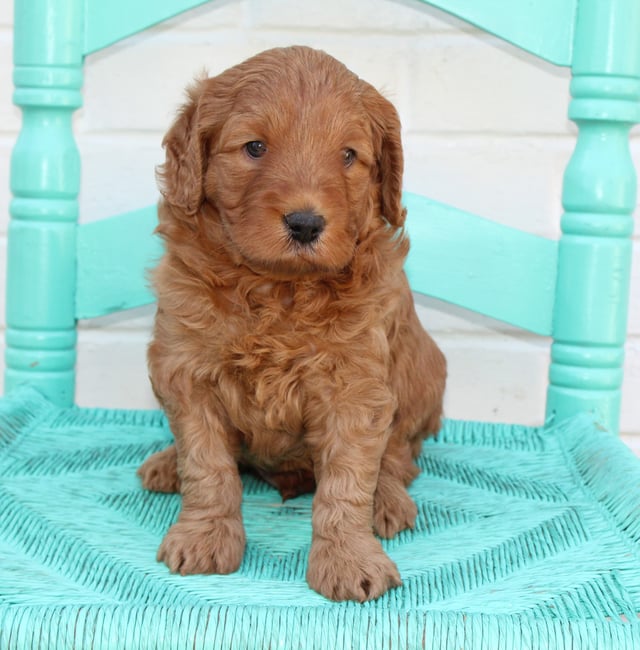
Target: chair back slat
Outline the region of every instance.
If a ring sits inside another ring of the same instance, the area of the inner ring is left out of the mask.
[[[427,4],[441,9],[505,40],[524,50],[557,65],[566,66],[571,65],[577,0],[511,0],[507,2],[503,0],[422,0]]]
[[[151,2],[139,2],[127,0],[85,0],[86,18],[84,36],[84,53],[89,54],[109,46],[127,37],[142,31],[154,25],[200,5],[204,4],[209,0],[155,0]]]
[[[406,193],[404,198],[408,211],[407,228],[412,245],[406,268],[412,289],[541,335],[551,335],[558,250],[557,242],[496,223],[414,194]]]
[[[152,235],[157,222],[157,208],[153,205],[146,208],[82,225],[78,228],[78,265],[76,299],[76,318],[89,319],[153,303],[154,297],[149,287],[149,272],[157,263],[162,253],[161,239]]]
[[[557,242],[523,232],[462,211],[415,194],[405,193],[404,202],[408,209],[407,229],[412,245],[406,268],[412,287],[416,291],[480,313],[541,335],[551,335],[557,252]],[[151,303],[154,299],[147,276],[163,252],[160,239],[150,236],[157,222],[156,205],[80,226],[78,236],[78,262],[76,314],[81,319],[93,318]]]

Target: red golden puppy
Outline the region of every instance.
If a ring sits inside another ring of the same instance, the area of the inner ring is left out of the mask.
[[[403,268],[409,245],[403,230],[405,212],[401,204],[402,156],[399,119],[391,103],[329,55],[303,46],[266,51],[216,77],[198,81],[166,137],[158,231],[167,248],[155,275],[158,310],[148,359],[153,387],[168,416],[176,444],[148,459],[139,472],[147,489],[182,492],[182,511],[160,546],[158,558],[179,573],[229,573],[239,568],[245,547],[238,464],[251,466],[289,497],[315,487],[307,578],[311,587],[330,599],[366,601],[401,583],[399,573],[375,536],[388,538],[415,524],[416,507],[406,490],[418,471],[413,461],[425,436],[439,429],[446,372],[444,357],[418,321]]]

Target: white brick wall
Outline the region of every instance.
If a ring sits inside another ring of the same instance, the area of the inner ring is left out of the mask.
[[[84,157],[81,215],[84,222],[153,203],[157,196],[153,168],[163,158],[159,143],[181,99],[184,86],[205,67],[212,75],[267,47],[297,43],[323,48],[385,92],[398,107],[403,121],[406,158],[406,187],[538,234],[557,237],[562,171],[570,155],[575,127],[566,119],[568,75],[436,11],[409,0],[330,0],[314,5],[287,0],[240,0],[213,3],[88,58],[85,71],[85,107],[78,112],[75,122],[79,146]],[[450,371],[446,413],[458,418],[539,423],[543,416],[549,343],[422,297],[418,299],[420,315],[448,355]],[[145,352],[153,310],[143,309],[131,314],[110,317],[82,325],[79,344],[78,401],[84,405],[147,407],[155,405],[146,379]],[[19,111],[11,106],[11,3],[0,4],[0,276],[4,274],[8,204],[8,156],[19,127]],[[636,298],[631,305],[621,426],[631,444],[640,449],[640,301]],[[635,237],[633,295],[640,295],[640,241]],[[640,164],[640,138],[636,133],[632,145],[634,159]],[[4,277],[0,277],[0,299],[3,305]],[[5,325],[0,311],[0,334]]]

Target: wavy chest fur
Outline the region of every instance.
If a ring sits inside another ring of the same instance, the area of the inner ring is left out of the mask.
[[[156,357],[169,356],[167,372],[180,372],[181,368],[205,368],[207,373],[196,381],[207,381],[217,408],[236,432],[250,462],[267,468],[291,461],[294,465],[307,463],[304,437],[316,402],[338,400],[336,377],[371,377],[372,370],[381,381],[387,381],[390,362],[389,337],[399,305],[408,290],[402,269],[404,240],[393,240],[383,232],[378,232],[361,249],[350,268],[339,277],[286,281],[261,276],[219,261],[215,266],[200,264],[202,275],[195,279],[176,258],[168,256],[159,270],[166,290],[159,297],[160,312],[155,327],[165,331],[156,339],[170,342]]]
[[[323,382],[330,394],[333,377],[341,366],[356,363],[359,355],[378,355],[382,365],[387,354],[386,336],[381,336],[388,318],[388,297],[355,301],[348,295],[341,295],[332,286],[315,283],[267,283],[259,285],[242,299],[244,304],[236,305],[237,313],[225,315],[225,325],[222,336],[213,336],[210,348],[217,358],[216,389],[233,425],[243,433],[244,443],[254,463],[268,464],[269,460],[304,455],[304,436],[310,399],[316,398]]]

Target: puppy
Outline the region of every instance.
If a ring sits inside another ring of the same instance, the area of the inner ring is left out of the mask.
[[[176,444],[150,457],[138,471],[146,489],[182,492],[182,511],[160,546],[158,556],[174,573],[227,573],[238,570],[246,543],[241,514],[242,488],[238,464],[250,466],[277,486],[286,497],[315,487],[307,578],[309,586],[330,599],[366,601],[401,583],[398,571],[375,535],[386,539],[414,525],[417,509],[406,489],[419,471],[413,461],[425,436],[439,430],[446,373],[444,356],[418,322],[403,266],[409,244],[403,230],[405,211],[400,203],[403,162],[398,115],[392,105],[374,89],[326,53],[303,47],[268,50],[215,77],[200,80],[188,92],[188,99],[165,138],[166,160],[160,171],[163,198],[159,207],[159,231],[167,250],[154,275],[159,307],[148,355],[152,385],[168,417]]]

